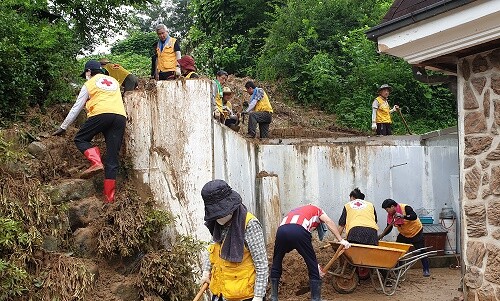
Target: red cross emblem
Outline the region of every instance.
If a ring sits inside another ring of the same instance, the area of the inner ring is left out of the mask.
[[[359,202],[357,202],[353,204],[357,207],[359,207],[363,205],[362,203],[358,201]]]
[[[106,80],[108,79],[104,79],[100,82],[103,84],[107,85],[108,87],[112,85],[113,83],[113,82]]]

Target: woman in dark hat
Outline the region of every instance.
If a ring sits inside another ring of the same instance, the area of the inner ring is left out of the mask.
[[[205,207],[205,224],[211,233],[213,242],[208,249],[210,258],[204,263],[202,282],[210,283],[209,288],[213,296],[211,300],[252,301],[263,301],[265,296],[268,274],[268,264],[263,232],[261,225],[255,216],[249,212],[242,202],[241,196],[235,191],[223,180],[214,180],[205,184],[201,192]]]

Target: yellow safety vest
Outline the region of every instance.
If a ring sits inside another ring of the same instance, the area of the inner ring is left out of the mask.
[[[159,46],[157,45],[156,51],[157,55],[157,70],[160,72],[176,71],[177,63],[176,55],[174,50],[174,46],[177,39],[170,37],[169,43],[163,46],[163,51],[161,51]]]
[[[390,113],[390,107],[387,101],[385,100],[380,96],[379,95],[376,99],[378,103],[378,108],[376,112],[376,123],[392,123],[392,121]]]
[[[89,92],[89,99],[86,103],[87,117],[91,117],[97,115],[105,113],[113,113],[126,116],[125,110],[118,81],[112,77],[102,74],[98,74],[94,76],[84,84]]]
[[[130,73],[130,72],[118,64],[109,63],[105,65],[104,64],[104,69],[106,69],[111,77],[115,78],[119,83],[121,85],[122,85],[125,79]]]
[[[401,225],[394,225],[398,228],[399,233],[408,238],[411,238],[420,232],[419,231],[424,227],[418,217],[416,220],[408,220],[404,219],[404,223]],[[403,215],[406,215],[405,206],[406,208],[407,204],[400,204],[401,208],[403,212]]]
[[[263,91],[264,95],[263,98],[258,101],[256,105],[254,110],[257,112],[264,111],[268,112],[273,113],[273,110],[268,97],[265,91]]]
[[[346,204],[344,207],[346,210],[346,233],[348,234],[350,230],[355,227],[368,227],[377,230],[379,229],[377,223],[375,222],[374,207],[372,203],[362,200],[356,199]]]
[[[209,287],[212,294],[218,296],[222,295],[226,299],[232,301],[238,301],[253,298],[254,294],[254,287],[256,276],[255,267],[250,253],[246,246],[244,248],[243,258],[241,263],[236,262],[232,262],[225,260],[220,257],[221,247],[222,247],[220,243],[213,243],[208,248],[210,261],[212,265],[211,275],[212,275]],[[245,223],[245,228],[251,219],[256,217],[252,214],[247,212]]]

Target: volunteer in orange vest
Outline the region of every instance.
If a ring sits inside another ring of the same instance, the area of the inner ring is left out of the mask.
[[[51,135],[58,136],[63,135],[68,127],[74,122],[83,108],[85,107],[88,118],[77,133],[74,139],[76,146],[85,156],[90,161],[91,166],[80,175],[81,178],[89,178],[99,173],[104,169],[105,176],[104,183],[104,201],[111,204],[115,199],[115,184],[119,166],[119,162],[118,157],[124,134],[126,122],[126,114],[120,90],[120,86],[117,80],[110,76],[102,74],[101,64],[95,60],[90,60],[85,65],[84,70],[81,76],[87,79],[80,92],[75,103],[58,130]],[[102,133],[105,139],[106,147],[106,158],[104,166],[101,159],[99,148],[92,145],[91,141],[98,133]]]
[[[376,131],[376,135],[392,135],[391,123],[392,125],[391,113],[399,109],[399,105],[395,105],[391,110],[388,100],[389,95],[392,89],[388,84],[384,84],[379,87],[378,92],[379,96],[373,101],[372,106],[372,130]]]
[[[416,250],[425,248],[425,245],[423,233],[423,226],[417,215],[409,205],[398,203],[391,199],[385,199],[382,204],[382,208],[385,209],[388,214],[387,219],[387,226],[379,236],[379,240],[392,231],[394,225],[399,231],[399,234],[396,241],[401,243],[412,244]],[[423,270],[423,277],[430,277],[429,261],[427,257],[421,259]]]
[[[181,69],[181,75],[187,79],[194,79],[199,78],[199,76],[196,72],[196,68],[194,58],[188,55],[184,55],[181,59],[178,60],[178,63]]]
[[[346,249],[350,247],[350,243],[341,237],[335,224],[322,209],[316,206],[309,204],[292,210],[285,216],[277,230],[274,248],[273,259],[270,278],[271,282],[271,301],[278,301],[278,287],[282,272],[282,263],[285,255],[293,250],[297,250],[304,260],[307,266],[311,292],[311,301],[321,301],[321,288],[323,272],[318,264],[315,252],[312,243],[312,231],[316,230],[321,241],[325,231],[324,226],[326,226]]]
[[[248,114],[248,129],[247,138],[255,138],[256,134],[256,129],[258,123],[259,126],[259,132],[260,138],[267,138],[269,133],[269,126],[272,121],[272,116],[273,110],[268,96],[262,88],[256,87],[253,81],[248,81],[245,85],[246,92],[251,95],[248,107],[244,113],[244,114]]]
[[[123,67],[119,64],[115,63],[111,63],[108,58],[102,58],[99,60],[102,69],[104,69],[105,74],[110,76],[116,79],[120,85],[124,88],[124,92],[131,91],[137,89],[138,85],[138,78]]]
[[[262,227],[256,217],[243,205],[241,196],[235,191],[223,180],[212,180],[203,186],[201,193],[204,202],[205,214],[205,224],[211,233],[213,242],[208,248],[209,256],[203,266],[202,282],[207,282],[212,295],[212,301],[260,301],[264,300],[268,277],[268,265],[266,249]]]
[[[339,233],[342,233],[345,228],[347,235],[347,240],[351,243],[370,245],[378,245],[378,232],[377,217],[374,205],[370,202],[364,200],[365,196],[357,187],[350,194],[350,201],[344,206],[343,211],[339,220]]]
[[[152,68],[151,77],[157,80],[172,80],[181,75],[180,67],[177,60],[181,59],[181,49],[179,45],[179,41],[175,38],[170,36],[167,27],[163,24],[156,25],[156,32],[159,39],[157,43],[154,44],[155,54],[152,58]]]

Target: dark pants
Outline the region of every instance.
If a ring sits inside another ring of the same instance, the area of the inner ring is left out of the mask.
[[[419,233],[418,233],[413,237],[409,238],[402,235],[403,234],[398,234],[396,242],[404,243],[408,244],[412,244],[416,250],[419,249],[424,248],[425,246],[424,238],[423,233],[423,229],[421,229]],[[424,271],[428,271],[429,269],[429,259],[426,257],[421,259],[422,266]],[[425,252],[423,249],[422,253]]]
[[[377,123],[377,127],[376,134],[379,135],[391,135],[392,133],[391,127],[391,123]]]
[[[269,126],[272,121],[272,114],[273,113],[261,111],[263,112],[250,112],[249,114],[248,129],[248,134],[253,137],[255,137],[257,124],[259,125],[260,138],[267,138],[269,134]]]
[[[222,298],[217,296],[212,296],[212,299],[210,300],[215,301],[222,301]],[[241,300],[244,301],[252,301],[253,298],[248,298],[250,299]],[[265,299],[267,298],[263,297],[263,301],[267,300]]]
[[[74,139],[77,148],[83,153],[88,149],[93,147],[91,142],[94,136],[101,132],[104,136],[106,145],[106,159],[104,163],[105,173],[105,179],[116,179],[119,166],[118,156],[121,146],[124,134],[126,122],[126,117],[122,115],[110,113],[104,113],[89,118],[82,126],[76,135]]]
[[[296,224],[286,224],[279,227],[276,234],[274,249],[273,259],[270,277],[272,279],[280,279],[282,272],[282,262],[286,253],[296,249],[303,258],[307,266],[310,281],[311,280],[321,280],[319,273],[317,259],[311,242],[312,238],[312,234],[300,225]]]
[[[129,74],[124,80],[122,84],[123,88],[124,88],[124,92],[131,91],[135,90],[138,86],[138,79],[135,75],[131,74]]]

